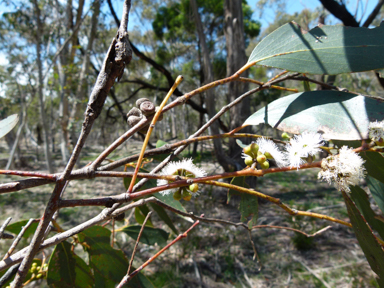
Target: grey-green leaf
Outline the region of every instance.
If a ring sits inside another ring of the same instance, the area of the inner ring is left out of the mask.
[[[368,139],[368,123],[376,120],[380,121],[384,119],[384,101],[344,92],[334,91],[312,91],[310,92],[296,93],[276,100],[256,112],[247,119],[243,125],[257,125],[261,123],[266,123],[277,129],[290,133],[299,134],[305,131],[323,133],[324,139],[354,140]]]
[[[379,27],[372,29],[357,27],[333,26],[326,26],[316,27],[309,31],[305,31],[293,21],[282,26],[263,39],[254,49],[247,63],[255,62],[260,65],[264,65],[303,73],[336,75],[335,74],[365,71],[384,68],[384,58],[382,54],[384,50],[384,23]]]
[[[19,118],[17,114],[14,114],[0,121],[0,138],[1,138],[11,131],[15,126],[18,122]]]

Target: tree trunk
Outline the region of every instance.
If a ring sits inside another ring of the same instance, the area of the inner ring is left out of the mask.
[[[225,25],[224,32],[226,38],[227,58],[227,76],[231,76],[241,68],[247,61],[247,57],[245,53],[245,47],[244,30],[242,6],[242,0],[224,0]],[[250,114],[250,98],[248,97],[230,110],[230,130],[235,128],[241,126]],[[237,81],[229,83],[227,100],[232,102],[238,97],[249,90],[249,84]],[[241,155],[241,150],[238,146],[233,138],[229,138],[229,154],[231,158],[236,159],[239,165],[244,165],[241,160],[240,153]],[[249,76],[247,71],[242,74],[243,78]],[[246,132],[247,129],[243,129],[242,132]]]
[[[214,81],[213,70],[211,61],[209,55],[210,54],[207,46],[204,32],[203,27],[199,13],[197,7],[196,0],[190,0],[191,8],[194,15],[195,22],[201,50],[203,59],[202,64],[203,65],[204,77],[203,84],[210,83]],[[229,171],[235,169],[231,164],[232,161],[226,155],[223,150],[222,143],[220,139],[213,139],[214,146],[214,150],[216,157],[218,161],[225,171]],[[216,115],[215,102],[215,96],[212,89],[205,92],[206,100],[206,105],[208,112],[209,117],[211,118]],[[220,134],[218,121],[216,121],[210,126],[212,135]]]
[[[36,60],[38,71],[38,92],[39,98],[40,118],[42,123],[44,135],[44,150],[47,167],[50,174],[55,173],[52,165],[52,160],[49,147],[49,136],[48,123],[47,118],[45,114],[43,92],[43,78],[41,56],[41,46],[40,48],[41,43],[42,25],[40,17],[40,9],[38,5],[37,0],[34,0],[33,3],[34,7],[34,11],[36,18],[37,23],[36,38]]]
[[[76,133],[75,124],[77,120],[80,116],[81,108],[80,106],[85,95],[87,95],[87,85],[86,81],[90,64],[90,54],[92,50],[94,40],[96,36],[98,21],[99,14],[100,10],[100,0],[95,0],[93,3],[93,14],[92,16],[90,33],[88,38],[88,42],[83,58],[83,62],[82,67],[79,78],[76,93],[75,100],[73,104],[70,116],[68,127],[70,127],[71,139],[75,140],[77,136]]]
[[[224,32],[226,38],[227,56],[227,76],[231,76],[247,63],[247,57],[245,53],[245,45],[243,17],[242,0],[224,0],[225,25]],[[242,125],[246,119],[250,116],[250,98],[248,97],[230,110],[230,130],[234,129]],[[229,83],[227,100],[232,103],[237,98],[249,90],[249,84],[237,81]],[[242,149],[237,145],[234,138],[229,138],[229,156],[235,161],[237,170],[241,170],[246,165],[241,157]],[[246,181],[249,186],[252,187],[256,186],[257,177],[247,177]],[[242,129],[242,133],[250,133],[252,129],[248,128]],[[241,75],[244,77],[248,77],[248,71],[246,71]],[[244,142],[249,141],[249,139],[243,139]]]

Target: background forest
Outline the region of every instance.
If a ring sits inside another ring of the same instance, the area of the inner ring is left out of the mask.
[[[145,98],[159,106],[179,74],[185,78],[175,90],[171,101],[205,84],[233,75],[246,63],[254,47],[266,36],[285,23],[294,21],[307,31],[319,24],[376,28],[384,18],[383,1],[337,1],[333,0],[307,1],[303,4],[288,0],[252,1],[208,0],[152,1],[132,1],[128,30],[133,57],[118,82],[109,91],[100,115],[93,127],[76,166],[82,167],[95,160],[104,149],[128,130],[127,115],[138,99]],[[0,8],[0,120],[12,114],[19,114],[19,125],[0,140],[0,169],[54,173],[62,172],[69,160],[81,131],[87,104],[109,46],[120,24],[123,4],[121,0],[43,0],[15,1],[1,0]],[[156,287],[379,287],[351,228],[337,225],[313,238],[308,235],[327,227],[327,222],[311,219],[299,220],[283,213],[265,201],[260,199],[258,225],[287,226],[304,231],[307,235],[288,230],[262,229],[247,233],[242,225],[245,220],[238,210],[240,198],[234,197],[227,201],[227,189],[215,187],[205,190],[199,199],[185,203],[185,211],[231,221],[232,225],[218,221],[203,225],[145,269],[144,275]],[[365,95],[384,97],[384,81],[380,71],[329,75],[307,75],[312,81],[287,80],[279,84],[284,89],[264,89],[252,95],[224,114],[207,130],[206,135],[227,133],[242,125],[248,117],[265,105],[290,93],[284,87],[298,91],[321,90],[339,87]],[[207,90],[166,113],[156,125],[147,148],[161,147],[189,137],[220,110],[257,84],[238,81]],[[333,187],[317,181],[315,172],[306,170],[249,179],[249,184],[262,188],[264,193],[279,198],[299,210],[319,211],[340,219],[349,219],[342,197]],[[233,137],[192,143],[179,157],[190,157],[209,173],[238,172],[246,166],[241,156],[242,150]],[[40,218],[54,186],[46,185],[16,193],[0,194],[0,224],[10,216],[13,222],[31,218]],[[73,181],[68,185],[66,195],[81,197],[113,195],[127,189],[130,181],[117,178]],[[83,222],[103,209],[98,207],[77,207],[62,210],[57,221],[61,230]],[[129,141],[115,150],[103,164],[139,153],[146,134],[136,133]],[[190,223],[173,214],[166,226],[162,216],[151,215],[148,226],[161,228],[171,234],[188,229]],[[283,71],[278,69],[255,65],[241,75],[264,83]],[[113,244],[131,256],[137,233],[117,233]],[[167,240],[158,240],[157,244],[150,242],[142,244],[133,264],[137,267],[159,250],[160,243]],[[150,209],[145,206],[132,210],[118,226],[142,224]],[[241,133],[254,133],[282,139],[280,131],[262,124],[243,129]],[[142,172],[150,171],[153,164],[165,159],[161,154],[145,158]],[[47,282],[35,279],[26,287],[46,287]],[[6,244],[0,246],[0,255],[6,254],[12,240],[2,240]],[[0,175],[0,184],[17,178]],[[129,163],[120,171],[133,171],[134,163]],[[31,238],[21,240],[26,245]]]

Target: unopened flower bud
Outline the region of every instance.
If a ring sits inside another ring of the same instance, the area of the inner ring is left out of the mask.
[[[290,140],[291,137],[285,132],[283,133],[281,134],[283,135],[281,135],[284,140]]]
[[[174,191],[173,198],[178,201],[181,200],[182,196],[180,188],[179,191],[178,189],[175,193]]]
[[[37,274],[35,278],[38,279],[42,278],[43,274],[39,273],[40,274]]]
[[[265,152],[264,155],[265,155],[267,159],[273,159],[273,157],[269,152]]]
[[[261,169],[268,169],[269,167],[269,163],[267,160],[262,163],[259,162]]]
[[[245,146],[247,147],[243,148],[243,152],[247,155],[253,157],[254,157],[254,155],[251,148],[251,145],[248,145],[250,146]]]
[[[256,157],[258,158],[256,159],[259,164],[260,162],[260,164],[265,162],[267,159],[267,157],[263,154],[260,155]]]
[[[248,156],[244,161],[247,166],[251,166],[253,163],[254,162],[252,157]]]
[[[253,143],[250,145],[251,151],[252,152],[254,156],[256,156],[259,150],[259,145],[255,143]]]
[[[384,142],[383,138],[381,138],[377,141],[375,141],[376,145],[379,146],[384,146]]]
[[[193,193],[196,193],[198,190],[199,189],[198,184],[194,183],[189,186],[189,190]]]
[[[192,197],[192,194],[185,189],[183,189],[182,196],[183,200],[188,201],[190,201]]]

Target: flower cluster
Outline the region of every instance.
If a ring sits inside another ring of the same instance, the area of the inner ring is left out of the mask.
[[[328,182],[330,184],[334,181],[336,188],[340,191],[344,191],[349,192],[350,190],[349,186],[352,185],[353,186],[359,184],[359,181],[364,178],[365,172],[364,164],[364,160],[350,148],[344,146],[339,150],[339,154],[330,156],[324,159],[323,160],[321,166],[323,170],[318,173],[318,178]]]
[[[265,159],[274,159],[278,167],[288,166],[298,168],[303,164],[308,157],[313,157],[316,153],[320,151],[320,146],[323,145],[324,141],[320,133],[304,132],[302,135],[294,136],[286,146],[284,152],[280,151],[274,142],[265,138],[259,138],[256,142],[244,148],[243,158],[245,158],[246,165],[250,166],[255,162],[259,163],[262,169],[268,168],[269,164],[264,166]]]
[[[378,145],[383,146],[384,144],[384,121],[379,122],[377,121],[370,123],[368,129],[369,133],[369,137]]]
[[[304,134],[299,135],[295,135],[290,141],[289,145],[286,145],[286,160],[289,164],[289,166],[297,168],[304,163],[306,159],[310,156],[314,156],[318,152],[320,152],[320,148],[324,143],[324,141],[321,134],[317,133],[307,132],[302,133]]]
[[[175,162],[171,162],[166,166],[161,171],[160,175],[172,175],[185,177],[190,178],[197,178],[206,176],[208,174],[204,170],[200,168],[193,164],[192,159],[184,159],[181,161]],[[191,199],[192,195],[196,195],[199,188],[197,184],[193,183],[187,187],[179,187],[162,191],[160,192],[162,195],[166,195],[172,193],[175,200],[179,200],[182,198],[188,201]],[[160,179],[156,182],[158,186],[166,185],[174,182],[169,180],[164,179]]]

